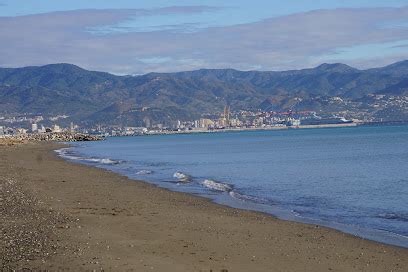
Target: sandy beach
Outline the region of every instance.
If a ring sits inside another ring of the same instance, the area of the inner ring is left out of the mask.
[[[67,162],[57,157],[53,150],[61,148],[61,144],[41,143],[31,143],[11,146],[0,146],[0,214],[1,219],[0,260],[0,269],[64,270],[69,271],[94,270],[115,271],[408,271],[408,250],[361,239],[338,231],[318,226],[284,221],[259,213],[234,209],[215,204],[205,199],[186,194],[168,191],[140,181],[135,181],[105,170]]]

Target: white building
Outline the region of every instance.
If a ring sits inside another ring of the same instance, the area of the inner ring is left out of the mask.
[[[75,126],[73,122],[71,122],[70,125],[70,132],[73,133],[75,132]]]
[[[52,129],[52,132],[57,133],[62,132],[61,128],[57,125],[55,124]]]
[[[38,130],[38,125],[36,123],[32,123],[34,124],[31,124],[31,131],[33,132],[37,132]]]
[[[38,133],[45,133],[46,131],[46,129],[42,124],[40,129],[38,129]]]

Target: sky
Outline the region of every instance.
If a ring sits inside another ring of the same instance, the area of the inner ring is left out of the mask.
[[[408,59],[408,0],[285,0],[234,0],[175,0],[137,0],[0,0],[0,67],[17,67],[58,63],[72,63],[87,69],[105,71],[117,74],[142,74],[152,72],[172,72],[208,68],[232,68],[242,70],[283,70],[309,68],[324,63],[342,62],[361,69],[383,66],[398,61]]]

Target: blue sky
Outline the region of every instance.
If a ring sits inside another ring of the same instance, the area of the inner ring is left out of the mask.
[[[225,1],[209,0],[180,0],[176,1],[152,0],[148,1],[122,0],[0,0],[0,35],[7,38],[9,44],[0,43],[0,66],[15,67],[29,65],[40,65],[53,62],[70,62],[90,69],[103,70],[120,74],[130,74],[154,71],[165,72],[203,68],[224,68],[273,70],[294,69],[314,66],[322,62],[343,62],[361,68],[383,65],[407,58],[408,38],[408,0],[344,0],[340,1],[280,0]]]

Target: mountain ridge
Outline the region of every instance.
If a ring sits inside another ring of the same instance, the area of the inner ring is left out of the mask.
[[[279,110],[319,110],[323,107],[319,101],[318,97],[340,97],[351,100],[362,99],[368,95],[382,94],[404,96],[408,95],[408,61],[402,61],[384,67],[361,70],[339,63],[325,63],[313,68],[285,71],[241,71],[233,69],[204,69],[173,73],[152,73],[135,76],[119,76],[104,72],[86,70],[76,65],[63,63],[17,68],[0,68],[0,113],[5,114],[25,113],[40,114],[68,114],[75,122],[120,122],[128,124],[140,124],[144,118],[162,119],[170,123],[172,118],[189,119],[202,115],[221,111],[227,103],[233,110],[258,108]],[[124,112],[113,106],[125,102],[130,105]],[[150,112],[139,113],[138,108],[149,108]]]

